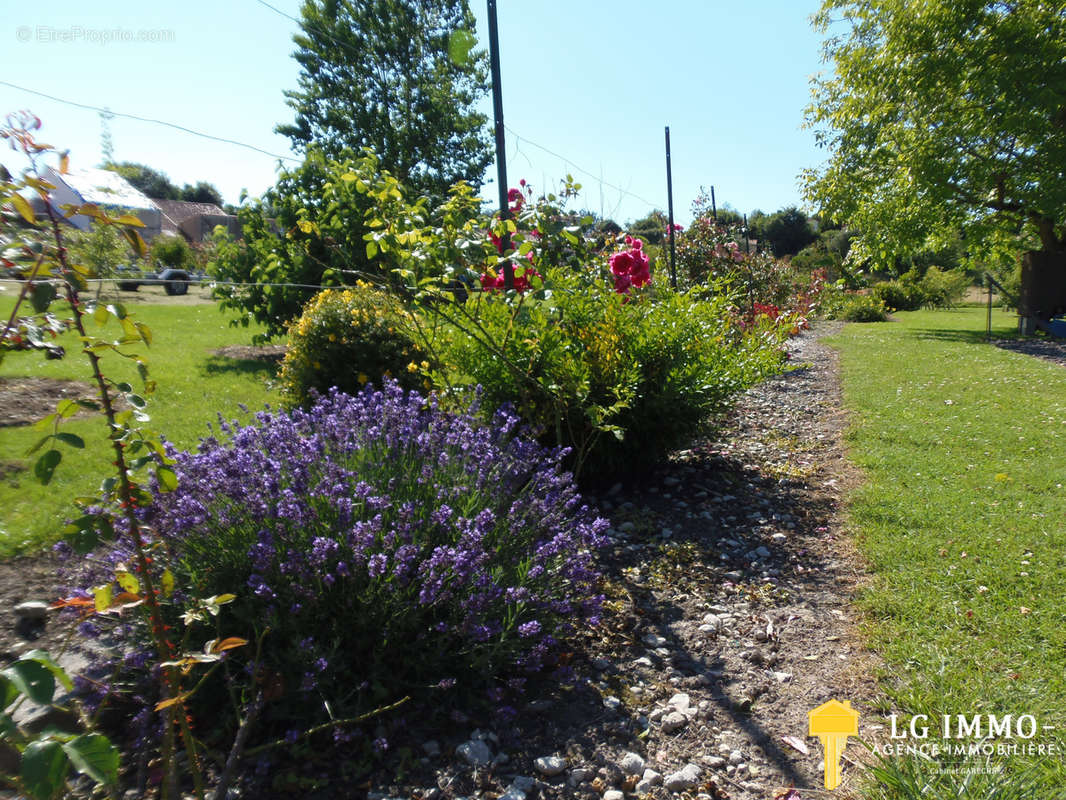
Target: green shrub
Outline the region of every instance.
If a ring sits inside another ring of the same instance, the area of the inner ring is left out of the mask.
[[[970,284],[970,278],[964,270],[952,270],[944,271],[932,265],[921,277],[916,269],[909,270],[898,279],[875,285],[873,291],[875,296],[882,300],[885,306],[890,310],[911,311],[924,307],[933,308],[943,308],[952,306],[962,298]]]
[[[288,349],[280,372],[280,382],[283,395],[290,406],[307,406],[313,391],[323,395],[333,386],[351,395],[369,381],[381,386],[382,377],[392,377],[405,388],[421,388],[430,365],[427,354],[412,337],[412,316],[393,295],[360,282],[353,288],[321,291],[307,304],[301,317],[291,326]]]
[[[157,263],[164,267],[181,268],[191,264],[193,260],[193,252],[185,240],[179,236],[161,235],[154,240],[151,247],[151,258],[153,263]]]
[[[398,262],[383,256],[384,248],[375,235],[373,253],[365,237],[371,234],[371,221],[388,219],[390,236],[406,234],[413,218],[425,214],[424,200],[407,205],[404,187],[379,165],[377,158],[368,152],[357,157],[334,161],[315,148],[309,148],[301,165],[281,171],[276,184],[259,200],[244,204],[238,213],[244,237],[238,242],[222,242],[208,268],[222,283],[213,290],[222,307],[240,313],[240,324],[261,323],[266,329],[265,335],[255,335],[254,341],[279,337],[300,313],[309,296],[307,285],[339,286],[352,283],[354,274],[389,283]],[[395,280],[390,287],[399,290],[402,284]]]
[[[441,361],[448,366],[447,382],[482,385],[488,406],[512,402],[521,416],[540,432],[542,443],[572,448],[571,465],[584,483],[604,484],[653,466],[658,458],[698,433],[714,412],[721,409],[730,396],[780,368],[784,328],[765,318],[752,330],[739,330],[730,307],[735,298],[722,290],[703,302],[689,294],[670,291],[661,276],[654,287],[623,295],[612,289],[606,277],[592,270],[576,273],[561,269],[545,274],[546,291],[506,295],[481,292],[462,305],[437,307],[449,319],[436,344]]]
[[[872,296],[881,301],[884,307],[891,310],[907,311],[919,309],[924,304],[924,294],[919,284],[915,281],[905,279],[893,280],[875,285],[872,290]]]
[[[840,309],[836,318],[853,322],[874,322],[885,321],[887,317],[885,304],[879,297],[872,295],[855,294],[848,297]]]
[[[963,269],[949,270],[942,270],[935,266],[930,266],[920,283],[924,300],[924,306],[932,308],[947,308],[956,305],[964,296],[971,283],[969,275]]]

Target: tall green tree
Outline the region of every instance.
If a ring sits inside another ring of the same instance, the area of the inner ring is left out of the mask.
[[[760,221],[762,237],[769,243],[775,256],[794,255],[817,239],[817,235],[812,228],[806,214],[794,206],[789,206]]]
[[[135,188],[150,198],[176,200],[180,198],[180,190],[165,173],[140,163],[127,161],[121,162],[107,161],[103,168],[117,173],[125,179]]]
[[[279,125],[277,131],[289,137],[297,148],[317,145],[327,157],[342,160],[370,147],[383,167],[414,190],[442,196],[450,185],[462,179],[477,187],[493,158],[486,117],[473,107],[488,89],[485,53],[471,50],[475,22],[467,0],[304,0],[300,33],[294,35],[301,71],[298,90],[286,91],[287,102],[296,113],[294,123]]]
[[[210,183],[205,181],[199,181],[195,185],[187,184],[180,190],[180,199],[184,201],[215,204],[219,206],[223,206],[223,199],[217,187]]]
[[[863,232],[852,252],[882,265],[926,247],[947,244],[961,232],[972,255],[986,255],[1011,247],[1061,252],[1066,245],[1066,7],[1053,0],[824,0],[813,24],[825,36],[824,55],[834,72],[813,82],[815,99],[807,111],[807,122],[831,156],[824,168],[805,172],[806,195],[817,207]]]

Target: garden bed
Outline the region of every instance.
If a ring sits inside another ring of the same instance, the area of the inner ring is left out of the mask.
[[[599,797],[609,789],[636,789],[637,780],[623,773],[636,763],[633,752],[666,779],[691,764],[699,769],[693,785],[718,798],[767,798],[787,786],[820,787],[820,747],[806,736],[806,712],[830,697],[851,699],[861,710],[873,693],[870,658],[857,639],[850,595],[863,578],[856,555],[841,530],[840,501],[855,479],[843,460],[839,390],[833,354],[808,333],[789,344],[797,368],[746,393],[718,437],[675,454],[668,465],[639,486],[614,487],[599,498],[601,509],[613,522],[612,543],[603,554],[609,602],[602,626],[567,657],[574,674],[568,682],[534,686],[512,721],[505,724],[457,704],[448,724],[422,728],[416,719],[389,733],[390,746],[362,787],[378,797],[452,798],[525,787],[528,798]],[[338,752],[315,752],[298,767],[288,766],[273,790],[319,797],[352,796],[340,785]],[[39,582],[24,583],[25,563],[0,568],[0,595],[11,604],[20,599],[50,599]],[[8,631],[4,649],[11,655],[33,646],[55,647],[63,627],[53,622],[36,643],[20,642]],[[662,785],[642,787],[653,797],[675,796]],[[489,754],[492,764],[471,765],[473,751]],[[553,756],[565,759],[559,764],[535,760]]]

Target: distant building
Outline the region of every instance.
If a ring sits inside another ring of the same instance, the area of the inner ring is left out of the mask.
[[[92,203],[104,208],[135,215],[145,226],[137,230],[147,243],[159,235],[181,236],[193,245],[209,240],[216,226],[223,225],[232,238],[241,238],[241,227],[237,217],[226,213],[216,204],[150,198],[134,187],[118,173],[109,170],[93,168],[70,169],[66,174],[48,167],[42,177],[56,187],[49,195],[49,202],[53,209],[70,224],[81,230],[88,230],[93,218],[79,214],[67,218],[64,206]],[[37,216],[45,215],[44,202],[35,194],[28,197]]]
[[[216,204],[174,200],[154,199],[152,200],[162,213],[162,234],[181,235],[191,243],[196,244],[210,239],[215,227],[219,225],[225,227],[230,236],[235,239],[241,237],[241,228],[238,218],[234,215],[227,214]]]
[[[49,166],[41,177],[56,187],[49,193],[49,203],[56,212],[64,217],[68,223],[81,230],[88,230],[93,222],[91,217],[79,214],[67,217],[63,206],[71,205],[78,206],[90,203],[108,209],[117,209],[123,213],[134,214],[145,226],[137,230],[147,242],[161,233],[162,227],[162,212],[152,200],[135,188],[121,176],[112,171],[93,168],[71,168],[64,174]],[[34,211],[39,215],[44,213],[43,201],[36,195],[33,200]]]

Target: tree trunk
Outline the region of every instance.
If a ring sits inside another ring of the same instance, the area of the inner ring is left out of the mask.
[[[1022,255],[1021,287],[1019,301],[1019,331],[1026,336],[1034,333],[1040,323],[1066,312],[1066,250],[1051,250],[1029,251]]]

